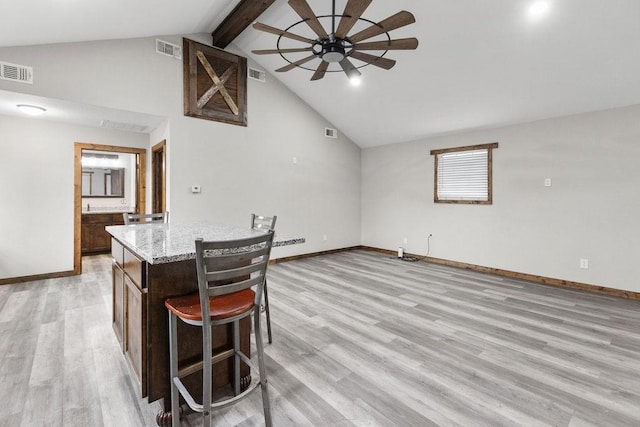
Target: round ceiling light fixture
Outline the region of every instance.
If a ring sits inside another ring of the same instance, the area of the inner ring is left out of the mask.
[[[533,2],[529,8],[529,15],[534,18],[540,17],[541,16],[547,13],[550,8],[550,5],[548,1],[544,0]]]
[[[33,105],[25,104],[19,104],[15,106],[22,112],[29,115],[36,116],[41,115],[46,112],[46,109],[42,107]]]

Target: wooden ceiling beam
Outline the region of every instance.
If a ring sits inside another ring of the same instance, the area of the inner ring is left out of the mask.
[[[267,9],[276,1],[274,0],[242,0],[212,33],[213,42],[213,46],[224,49],[230,43],[246,28],[250,25]]]

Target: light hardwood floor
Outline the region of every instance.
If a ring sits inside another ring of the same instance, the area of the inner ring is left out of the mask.
[[[419,262],[403,262],[375,252],[352,251],[274,265],[268,272],[274,343],[266,346],[266,358],[275,426],[515,426],[640,426],[640,302],[561,289]],[[0,287],[0,426],[153,426],[158,406],[137,397],[128,379],[127,367],[111,328],[110,261],[108,256],[84,258],[84,275]],[[252,397],[216,415],[217,426],[263,426],[259,392]],[[196,415],[183,420],[183,426],[200,425]]]

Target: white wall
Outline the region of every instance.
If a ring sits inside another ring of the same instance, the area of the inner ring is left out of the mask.
[[[147,148],[163,139],[167,139],[169,206],[172,222],[201,220],[220,221],[247,226],[252,211],[278,215],[278,231],[283,234],[306,237],[307,244],[274,249],[274,258],[356,245],[360,244],[360,149],[346,138],[330,139],[324,137],[324,127],[334,127],[268,74],[266,83],[248,81],[248,128],[183,116],[182,83],[182,62],[155,53],[155,38],[136,39],[11,48],[0,48],[0,60],[34,67],[34,85],[0,81],[0,89],[167,117],[167,124],[152,134]],[[59,207],[56,216],[72,222],[72,208]],[[70,259],[52,264],[50,271],[65,270]],[[195,184],[202,186],[202,193],[194,196],[188,189]],[[181,38],[173,36],[161,38],[181,45]],[[190,36],[208,43],[210,35]],[[293,164],[292,157],[297,157],[299,163]]]
[[[148,135],[122,132],[50,122],[45,120],[0,116],[0,199],[0,279],[73,270],[74,214],[74,142],[82,142],[143,148],[148,145]]]
[[[219,220],[245,227],[249,222],[249,212],[278,214],[277,232],[291,236],[304,236],[308,242],[304,245],[274,249],[274,257],[278,257],[360,245],[360,148],[341,135],[336,139],[324,137],[324,128],[332,126],[301,100],[268,74],[267,83],[248,80],[248,128],[186,117],[177,118],[171,122],[171,157],[170,166],[172,177],[171,219],[177,221]],[[191,194],[191,185],[199,185],[203,191],[199,194]]]
[[[394,250],[401,246],[411,253],[427,254],[427,234],[432,233],[430,256],[466,263],[640,292],[640,281],[636,268],[640,247],[640,166],[640,106],[580,115],[368,149],[362,151],[362,243],[366,245]],[[434,159],[429,153],[432,149],[481,144],[499,141],[499,148],[493,151],[494,202],[492,206],[439,204],[433,202]],[[579,269],[579,258],[589,259],[589,270]],[[544,178],[552,178],[552,187],[544,187]],[[405,236],[409,244],[402,244]]]

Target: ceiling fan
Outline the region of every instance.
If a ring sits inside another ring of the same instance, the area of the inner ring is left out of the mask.
[[[373,0],[348,0],[342,14],[336,14],[336,1],[332,1],[332,15],[316,15],[306,0],[288,0],[288,4],[303,19],[283,30],[261,23],[254,23],[253,28],[269,33],[279,35],[275,49],[261,50],[252,50],[255,55],[280,54],[289,64],[274,71],[278,72],[287,72],[297,67],[314,71],[311,81],[322,79],[326,72],[343,71],[352,81],[359,80],[361,74],[358,68],[370,65],[389,70],[396,64],[395,60],[384,57],[389,50],[412,50],[417,48],[419,41],[415,38],[391,39],[389,32],[415,22],[415,17],[410,12],[401,11],[377,23],[361,17]],[[296,34],[289,31],[304,22],[317,37],[314,39]],[[308,44],[304,47],[281,48],[280,45],[283,38],[289,39]],[[310,51],[310,55],[298,60],[290,60],[286,55]],[[314,68],[308,68],[307,63],[315,59],[320,59],[319,65]],[[331,28],[329,33],[319,20],[330,20]],[[354,34],[348,33],[359,23],[366,26]],[[329,65],[337,62],[342,69],[329,70]],[[352,59],[365,63],[357,67],[353,64]],[[362,51],[379,51],[380,55],[373,55]],[[365,41],[377,36],[382,36],[374,41]]]

